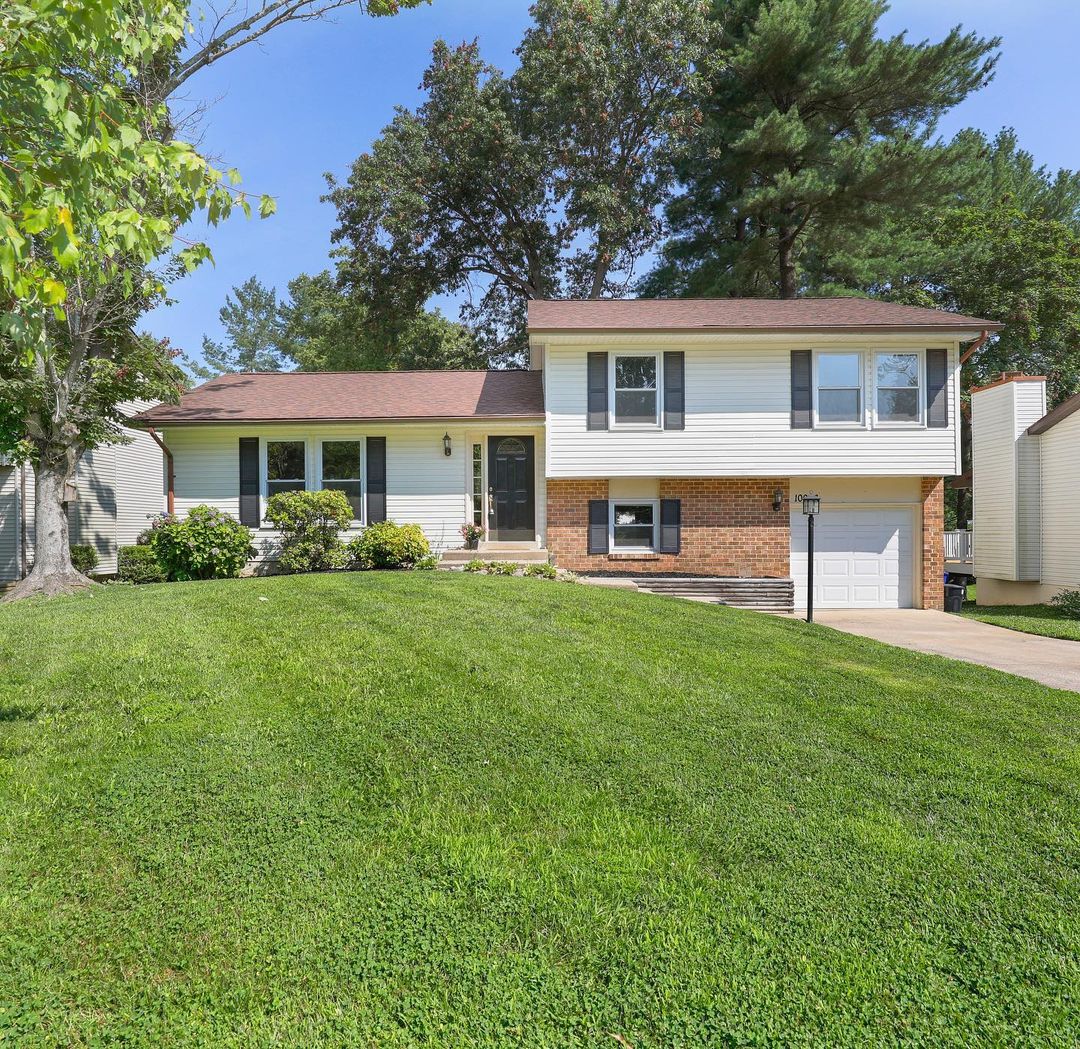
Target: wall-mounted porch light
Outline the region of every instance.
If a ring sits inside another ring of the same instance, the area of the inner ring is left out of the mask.
[[[442,440],[445,456],[450,456],[452,453],[452,445],[451,438],[448,432],[446,434],[445,432]]]
[[[784,492],[778,488],[773,492],[772,507],[775,513],[782,510],[784,501]]]

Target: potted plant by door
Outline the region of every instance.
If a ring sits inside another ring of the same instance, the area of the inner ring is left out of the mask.
[[[460,533],[465,542],[466,549],[473,550],[478,549],[479,542],[483,535],[483,530],[482,526],[474,523],[466,522],[460,527]]]

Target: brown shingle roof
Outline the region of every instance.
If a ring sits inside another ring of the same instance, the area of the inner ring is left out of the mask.
[[[222,375],[183,395],[178,405],[160,404],[133,417],[136,422],[150,425],[220,422],[354,421],[542,417],[544,413],[542,373],[526,371],[406,371],[397,372],[326,372],[246,373]]]
[[[1000,323],[939,310],[900,305],[865,298],[812,298],[786,299],[715,299],[532,300],[528,305],[528,325],[531,332],[549,332],[569,330],[613,331],[686,330],[775,331],[921,331],[1000,330]]]

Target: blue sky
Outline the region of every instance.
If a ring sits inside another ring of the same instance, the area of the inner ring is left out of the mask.
[[[217,228],[194,227],[188,234],[208,241],[216,259],[172,287],[174,305],[158,309],[146,318],[146,328],[187,352],[198,352],[203,334],[220,335],[217,313],[229,289],[253,274],[283,294],[289,278],[327,267],[334,210],[318,200],[325,190],[324,172],[345,176],[352,160],[367,148],[393,114],[394,105],[416,106],[420,99],[418,86],[434,40],[441,36],[452,42],[479,37],[485,59],[507,69],[528,21],[529,0],[435,0],[430,6],[375,21],[346,8],[335,21],[285,26],[268,35],[261,48],[242,49],[193,79],[186,87],[190,99],[211,102],[202,131],[201,149],[244,174],[244,188],[277,197],[278,213],[268,220],[233,218]],[[1080,113],[1075,45],[1080,36],[1080,4],[1066,0],[898,0],[883,21],[884,33],[907,31],[911,39],[939,39],[957,22],[986,36],[1003,36],[1003,54],[994,83],[959,106],[941,125],[946,136],[968,125],[993,133],[1003,126],[1016,127],[1022,146],[1050,167],[1080,168]]]

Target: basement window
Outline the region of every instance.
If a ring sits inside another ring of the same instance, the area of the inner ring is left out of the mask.
[[[614,552],[654,552],[656,545],[656,524],[658,517],[658,501],[639,501],[611,502],[610,524],[610,549]]]

